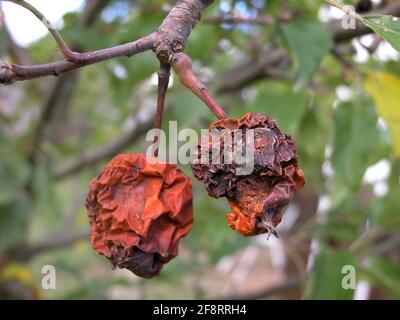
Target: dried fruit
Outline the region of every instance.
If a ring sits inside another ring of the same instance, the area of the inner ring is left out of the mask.
[[[164,264],[177,256],[179,240],[191,230],[193,219],[191,181],[174,165],[161,162],[154,158],[147,158],[141,154],[123,154],[117,156],[106,165],[100,175],[91,181],[86,203],[91,229],[91,241],[93,249],[98,253],[103,254],[116,266],[120,268],[126,268],[141,277],[150,278],[159,274]]]
[[[203,135],[195,152],[195,159],[192,164],[192,170],[196,178],[203,182],[210,196],[217,198],[226,196],[233,211],[227,215],[227,222],[229,226],[245,236],[255,235],[265,233],[277,235],[275,229],[282,219],[282,210],[291,200],[295,192],[301,189],[305,183],[303,174],[298,165],[295,142],[292,138],[281,131],[273,119],[260,113],[248,113],[239,119],[226,118],[215,122],[210,126],[210,133]],[[232,163],[227,163],[224,143],[232,143],[231,147],[233,151],[236,144],[247,144],[246,135],[250,129],[254,132],[254,142],[250,147],[253,158],[254,168],[249,174],[239,175],[237,170],[244,166],[233,159]],[[234,131],[239,129],[242,133],[241,140],[225,140],[227,135],[234,137]],[[220,164],[210,161],[213,159],[212,152],[216,147],[220,152]],[[215,129],[220,133],[217,145],[212,139],[212,133]],[[203,161],[206,154],[208,161]]]

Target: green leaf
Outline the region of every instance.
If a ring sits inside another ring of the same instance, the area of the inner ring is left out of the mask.
[[[334,113],[334,139],[333,152],[331,160],[337,178],[341,180],[351,190],[356,191],[360,184],[366,168],[375,160],[372,157],[379,142],[379,132],[377,126],[377,116],[373,107],[364,100],[355,102],[347,102],[342,104],[337,107]]]
[[[391,16],[385,15],[371,15],[363,17],[363,23],[366,25],[378,34],[384,39],[391,44],[394,48],[400,52],[400,22],[399,18]]]
[[[357,263],[355,257],[347,251],[333,251],[327,248],[320,248],[319,252],[315,258],[314,265],[307,282],[305,293],[305,298],[314,300],[325,299],[331,300],[336,299],[344,300],[345,299],[352,299],[354,293],[354,289],[343,289],[342,284],[343,278],[348,274],[343,271],[345,266],[353,266],[357,271]]]
[[[307,83],[311,78],[315,71],[318,69],[323,57],[329,52],[332,47],[333,42],[330,33],[323,27],[321,23],[303,18],[299,18],[286,25],[281,26],[284,35],[292,51],[296,65],[296,75],[297,81],[301,84]]]

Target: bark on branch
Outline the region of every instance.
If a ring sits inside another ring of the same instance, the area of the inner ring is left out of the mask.
[[[189,36],[192,30],[200,19],[203,11],[207,6],[213,2],[213,0],[187,0],[183,1],[180,1],[172,8],[170,12],[157,30],[159,37],[154,47],[154,51],[158,58],[163,62],[170,63],[174,54],[180,52],[184,51],[187,39]]]

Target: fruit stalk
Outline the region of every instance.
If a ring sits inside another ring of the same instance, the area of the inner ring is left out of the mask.
[[[197,77],[194,73],[192,67],[192,62],[190,58],[184,53],[178,53],[174,55],[171,65],[176,73],[181,83],[183,84],[188,88],[205,103],[218,119],[223,119],[227,117],[224,110],[222,108],[212,97],[209,91],[206,87]]]

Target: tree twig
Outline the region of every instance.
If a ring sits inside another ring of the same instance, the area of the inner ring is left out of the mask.
[[[212,97],[210,93],[206,87],[201,82],[196,76],[193,72],[192,67],[192,62],[190,58],[184,53],[179,53],[174,56],[174,60],[172,62],[172,66],[178,77],[181,83],[185,85],[188,88],[204,102],[215,115],[219,119],[226,118],[226,114],[222,108]]]
[[[159,146],[160,140],[160,133],[162,125],[163,113],[164,111],[165,99],[168,88],[170,75],[170,66],[162,62],[160,64],[160,69],[158,72],[158,86],[157,103],[157,107],[154,124],[154,129],[156,130],[153,142],[153,153],[154,157],[158,157]]]
[[[28,3],[23,0],[0,0],[3,1],[13,3],[22,7],[28,10],[39,19],[42,23],[49,31],[51,35],[52,35],[61,51],[67,59],[73,61],[72,59],[75,57],[75,54],[67,45],[60,34],[47,18],[36,8],[32,5]]]
[[[86,60],[85,62],[73,62],[64,60],[40,65],[25,66],[15,65],[4,65],[0,67],[0,83],[5,84],[10,84],[16,81],[23,81],[51,75],[56,76],[60,76],[68,72],[96,63],[114,58],[125,56],[130,57],[136,54],[146,51],[151,50],[157,38],[157,33],[153,33],[136,41],[113,47],[99,50],[90,53],[90,60]]]

